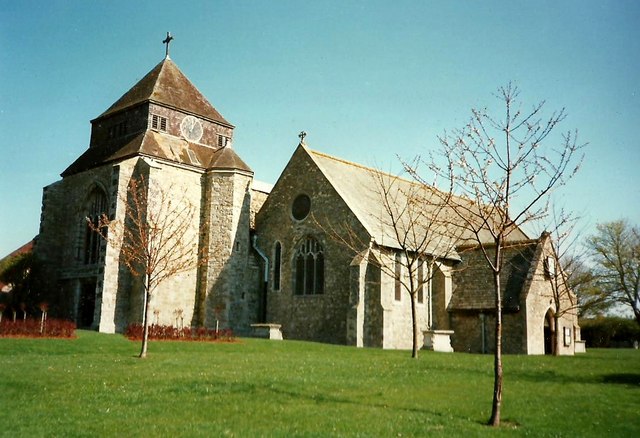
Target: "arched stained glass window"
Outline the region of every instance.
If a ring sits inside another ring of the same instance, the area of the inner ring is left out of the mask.
[[[101,239],[100,235],[94,231],[88,222],[90,222],[94,228],[98,226],[99,220],[102,214],[106,213],[107,209],[107,200],[103,191],[96,187],[91,192],[85,204],[85,236],[83,248],[84,248],[84,264],[94,264],[98,262]]]
[[[322,245],[317,240],[312,237],[308,237],[299,244],[294,257],[295,281],[294,291],[296,295],[315,295],[324,293],[324,254]]]

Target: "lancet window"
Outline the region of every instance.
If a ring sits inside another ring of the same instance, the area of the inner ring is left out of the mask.
[[[282,247],[280,242],[276,242],[274,249],[274,254],[273,277],[273,290],[280,290],[281,276],[281,261]]]
[[[101,242],[101,236],[91,228],[98,226],[99,220],[102,214],[106,213],[107,207],[107,200],[103,191],[96,187],[92,191],[87,199],[85,213],[85,235],[83,249],[84,256],[83,260],[85,264],[94,264],[98,262]]]
[[[299,244],[294,257],[295,281],[294,291],[296,295],[315,295],[324,293],[324,253],[322,245],[313,237],[308,237]]]

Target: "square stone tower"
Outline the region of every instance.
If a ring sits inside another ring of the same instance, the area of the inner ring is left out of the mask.
[[[132,275],[124,264],[120,246],[106,243],[88,227],[87,221],[96,222],[100,214],[125,223],[127,203],[123,198],[132,179],[142,179],[166,193],[185,198],[196,210],[188,232],[199,242],[198,251],[193,250],[194,268],[160,284],[149,304],[154,313],[151,323],[219,326],[242,330],[257,318],[257,299],[251,295],[257,290],[258,274],[250,247],[250,212],[253,172],[232,149],[234,127],[215,109],[167,56],[108,109],[92,121],[89,148],[61,174],[63,179],[44,188],[40,232],[35,251],[39,266],[39,286],[45,290],[54,311],[63,317],[74,319],[80,327],[93,328],[105,332],[123,331],[129,323],[142,321],[141,279]]]

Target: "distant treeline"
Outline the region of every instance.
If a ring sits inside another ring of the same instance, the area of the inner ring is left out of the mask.
[[[640,326],[634,319],[630,319],[615,317],[602,317],[593,319],[584,319],[580,321],[582,339],[586,341],[587,348],[633,348],[640,340]]]

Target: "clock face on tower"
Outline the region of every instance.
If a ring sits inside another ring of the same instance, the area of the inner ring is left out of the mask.
[[[200,121],[196,118],[188,114],[182,121],[180,125],[180,129],[183,136],[186,140],[193,142],[198,142],[201,138],[203,134],[203,129]]]

